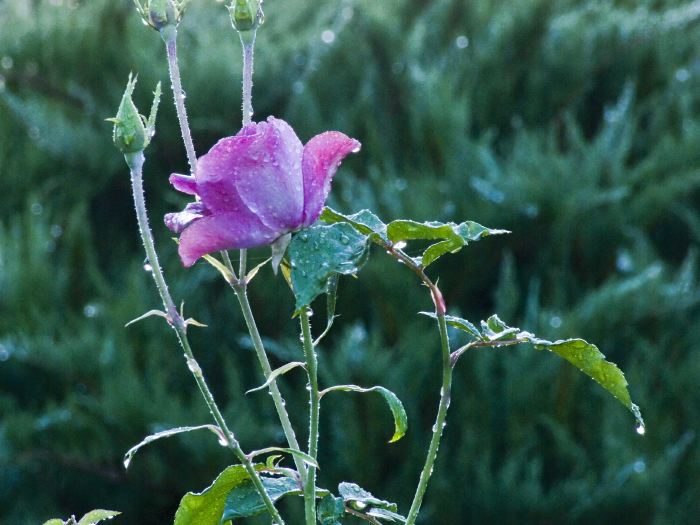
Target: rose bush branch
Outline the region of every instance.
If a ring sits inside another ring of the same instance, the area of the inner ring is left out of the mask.
[[[308,454],[316,461],[318,452],[320,404],[320,398],[318,384],[318,365],[315,347],[312,335],[308,309],[304,308],[300,311],[299,315],[306,366],[309,381],[308,385],[310,413],[309,422]],[[307,478],[304,490],[306,525],[316,525],[316,466],[309,465]]]
[[[138,112],[131,97],[136,81],[130,79],[116,117],[111,119],[114,123],[114,142],[124,155],[130,170],[134,202],[139,230],[153,278],[164,306],[166,318],[173,329],[184,352],[188,367],[216,423],[223,433],[227,447],[231,449],[246,470],[275,523],[283,525],[283,521],[266,491],[258,474],[251,461],[241,448],[233,433],[228,427],[222,414],[203,376],[201,368],[195,358],[187,336],[187,324],[177,309],[168,289],[158,258],[148,220],[142,177],[143,166],[145,161],[144,151],[154,133],[155,113],[161,90],[158,86],[151,114],[147,122]]]

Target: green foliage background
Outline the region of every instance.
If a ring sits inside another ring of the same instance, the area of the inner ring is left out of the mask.
[[[591,381],[556,357],[524,349],[476,351],[460,360],[448,427],[424,508],[423,523],[591,523],[692,524],[700,514],[700,345],[698,254],[700,228],[700,2],[687,0],[472,0],[266,0],[267,22],[259,33],[254,102],[258,119],[273,113],[290,121],[304,141],[325,129],[339,129],[363,142],[362,152],[346,161],[335,182],[330,204],[346,213],[369,207],[385,219],[473,220],[514,233],[483,241],[434,265],[452,313],[478,321],[496,311],[507,322],[550,339],[579,336],[593,342],[624,370],[649,427],[646,437],[636,435],[630,414]],[[107,118],[115,113],[129,70],[140,74],[135,98],[146,111],[155,82],[168,79],[161,40],[141,25],[129,0],[0,0],[0,478],[0,522],[22,525],[101,507],[124,511],[120,523],[168,524],[184,492],[203,488],[232,460],[207,433],[171,438],[140,452],[127,472],[121,466],[122,453],[148,433],[173,426],[208,422],[208,415],[187,372],[172,332],[155,318],[125,329],[124,323],[159,304],[139,247],[124,161],[111,144]],[[406,405],[411,428],[403,441],[387,446],[392,422],[379,396],[333,395],[322,409],[321,482],[328,487],[350,479],[406,510],[423,458],[437,402],[439,348],[432,321],[414,314],[430,307],[429,297],[410,274],[377,251],[359,278],[341,280],[337,327],[320,348],[321,383],[381,384],[395,391]],[[207,266],[183,269],[159,217],[185,203],[167,184],[167,175],[187,168],[172,106],[164,103],[145,173],[154,231],[176,297],[186,300],[186,312],[210,326],[193,334],[195,352],[246,449],[283,442],[267,395],[242,393],[262,382],[232,294]],[[196,145],[201,155],[220,137],[236,132],[240,118],[240,50],[221,2],[193,2],[180,29],[182,67]],[[252,286],[250,295],[277,365],[301,354],[286,286],[266,268]],[[283,386],[302,440],[306,405],[301,374],[290,373]],[[301,505],[294,500],[285,509],[297,517]],[[335,32],[332,44],[321,41],[324,30]],[[326,322],[319,307],[316,329]]]

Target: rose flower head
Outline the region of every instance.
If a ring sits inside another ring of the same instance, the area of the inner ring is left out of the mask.
[[[183,264],[188,267],[203,255],[221,250],[251,248],[271,244],[281,236],[312,224],[319,216],[329,192],[331,180],[344,156],[360,149],[360,142],[339,132],[331,131],[315,136],[304,146],[288,123],[270,116],[266,122],[246,124],[235,136],[223,138],[198,160],[196,177],[174,174],[170,178],[171,184],[178,190],[186,194],[199,196],[199,200],[188,204],[183,211],[165,215],[165,225],[180,236],[178,251]]]

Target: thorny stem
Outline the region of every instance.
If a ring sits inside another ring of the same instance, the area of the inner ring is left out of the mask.
[[[450,351],[445,314],[438,314],[438,322],[442,351],[442,363],[443,373],[440,399],[437,416],[432,431],[432,436],[424,466],[421,472],[418,485],[407,518],[406,525],[414,525],[432,473],[444,427],[451,396],[452,373],[453,369],[450,360]]]
[[[197,166],[197,160],[193,142],[189,126],[185,103],[185,95],[182,87],[177,52],[177,29],[173,26],[167,26],[161,30],[161,36],[165,42],[170,75],[171,83],[177,115],[188,160],[190,166],[191,174],[196,176]]]
[[[238,281],[231,282],[230,284],[236,295],[240,305],[255,351],[266,381],[272,372],[271,368],[247,295],[247,287],[244,274]],[[285,402],[275,380],[268,387],[290,449],[301,451],[296,435],[285,407]],[[293,459],[299,473],[302,484],[306,482],[307,469],[303,461],[294,454]]]
[[[247,295],[247,249],[241,249],[239,253],[239,278],[234,280],[229,283],[237,296],[255,351],[266,382],[272,371]],[[243,53],[243,80],[242,95],[243,105],[242,122],[243,126],[251,122],[252,112],[252,86],[255,31],[239,32]],[[296,435],[285,407],[285,401],[275,381],[273,381],[268,387],[290,449],[301,451]],[[305,463],[294,454],[293,459],[297,468],[302,484],[306,483],[307,469]],[[229,268],[234,276],[234,272]]]
[[[316,460],[318,450],[319,430],[320,398],[318,386],[317,369],[317,358],[313,341],[308,313],[307,309],[302,309],[299,316],[301,325],[306,367],[309,379],[310,419],[308,454]],[[316,525],[316,467],[309,465],[308,474],[304,490],[306,525]]]
[[[191,372],[204,399],[217,425],[221,428],[228,448],[232,450],[247,471],[253,484],[260,495],[274,522],[280,525],[285,524],[266,491],[258,474],[251,461],[243,451],[231,430],[229,429],[205,380],[201,369],[194,356],[186,333],[187,327],[185,322],[175,306],[164,278],[158,259],[148,221],[142,178],[142,171],[145,160],[143,152],[132,154],[126,154],[125,158],[130,169],[134,202],[136,211],[139,230],[153,277],[162,300],[167,316],[168,322],[175,331],[180,344],[184,352],[188,367]]]
[[[239,33],[241,41],[243,53],[242,84],[242,121],[244,126],[250,123],[253,115],[252,98],[254,51],[254,47],[256,34],[255,30]]]
[[[424,465],[420,475],[419,482],[407,518],[406,525],[414,525],[419,513],[423,498],[427,489],[428,483],[432,474],[444,428],[451,397],[452,373],[454,364],[452,360],[445,316],[446,312],[446,306],[442,295],[438,287],[429,279],[420,265],[402,251],[390,243],[382,243],[387,252],[412,270],[429,289],[435,306],[441,343],[442,367],[442,380],[438,410],[432,430],[432,436]]]

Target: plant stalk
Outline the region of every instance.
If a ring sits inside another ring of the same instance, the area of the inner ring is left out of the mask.
[[[161,36],[165,43],[171,83],[177,115],[191,173],[196,176],[197,166],[197,159],[193,142],[189,126],[185,103],[185,94],[182,87],[177,52],[177,29],[173,26],[166,26],[161,32]]]
[[[307,373],[309,378],[310,418],[308,454],[316,460],[318,451],[319,429],[320,401],[317,373],[317,358],[311,332],[309,316],[307,309],[302,309],[299,316],[301,326]],[[306,525],[316,525],[316,467],[309,465],[307,470],[308,474],[304,490]]]
[[[252,96],[253,77],[254,67],[254,47],[256,35],[256,30],[243,32],[239,32],[243,53],[242,84],[242,122],[244,126],[250,123],[253,115]]]
[[[453,369],[450,358],[450,349],[444,312],[443,314],[438,314],[438,323],[441,341],[442,357],[442,385],[438,411],[432,431],[432,435],[425,463],[421,473],[419,481],[407,518],[406,525],[414,525],[416,521],[429,480],[432,474],[450,403],[451,394],[452,374]]]
[[[247,295],[247,289],[244,276],[237,282],[231,284],[239,302],[259,363],[266,381],[270,376],[272,369],[263,344]],[[295,432],[285,406],[285,401],[275,381],[273,381],[268,388],[272,398],[289,447],[294,450],[301,451]],[[306,464],[295,455],[293,459],[299,473],[302,484],[306,483],[307,471]]]
[[[145,161],[143,152],[133,154],[126,154],[125,158],[130,169],[133,195],[139,229],[153,277],[167,315],[168,322],[175,331],[180,344],[184,352],[188,368],[191,372],[216,424],[221,428],[226,441],[227,447],[233,451],[248,473],[254,486],[259,493],[274,522],[280,525],[285,525],[263,485],[259,475],[251,461],[243,451],[231,430],[229,429],[205,380],[201,369],[194,356],[186,333],[187,327],[185,322],[175,306],[163,275],[156,252],[152,235],[149,227],[142,178],[143,165]]]

